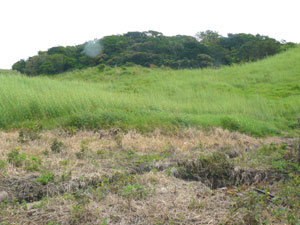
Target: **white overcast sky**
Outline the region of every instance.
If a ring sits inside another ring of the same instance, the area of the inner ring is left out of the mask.
[[[0,68],[11,68],[12,64],[21,59],[26,59],[30,56],[35,55],[40,50],[46,50],[51,47],[60,45],[64,46],[84,43],[86,41],[112,34],[121,34],[130,31],[137,31],[156,30],[168,35],[174,35],[178,34],[194,36],[199,31],[212,30],[217,31],[224,36],[228,33],[246,33],[267,35],[277,39],[300,43],[300,0],[170,0],[0,0]]]

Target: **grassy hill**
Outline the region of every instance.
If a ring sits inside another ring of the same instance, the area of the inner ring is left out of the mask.
[[[297,118],[300,114],[300,49],[299,47],[258,62],[232,66],[219,69],[186,70],[173,70],[165,68],[156,68],[152,69],[135,66],[135,67],[107,68],[101,72],[96,68],[91,68],[69,72],[49,77],[41,77],[29,78],[10,71],[0,71],[0,127],[7,128],[29,126],[33,123],[39,124],[46,128],[61,126],[96,128],[121,127],[123,129],[136,129],[144,131],[152,130],[158,127],[164,129],[183,127],[221,127],[246,133],[257,136],[288,134],[293,135],[297,127]]]

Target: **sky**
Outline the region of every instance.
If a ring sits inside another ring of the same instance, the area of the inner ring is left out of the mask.
[[[197,32],[208,30],[218,31],[221,35],[225,36],[229,33],[246,33],[266,35],[276,39],[300,43],[300,31],[299,27],[300,17],[299,9],[300,0],[200,0],[25,0],[0,0],[0,69],[10,69],[15,62],[21,59],[25,59],[49,48],[56,46],[63,46],[81,44],[89,40],[98,39],[106,35],[121,34],[131,31],[142,31],[153,30],[161,32],[168,36],[180,34],[194,36]]]

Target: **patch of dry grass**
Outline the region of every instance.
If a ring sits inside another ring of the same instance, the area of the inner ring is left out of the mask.
[[[19,196],[20,203],[12,201],[0,204],[0,220],[5,224],[221,224],[229,221],[229,214],[234,202],[233,198],[247,189],[239,190],[233,188],[224,189],[220,188],[213,190],[200,181],[190,181],[174,177],[170,169],[177,166],[177,162],[184,160],[193,162],[200,155],[209,155],[215,152],[236,153],[237,156],[254,151],[264,144],[273,143],[280,144],[288,140],[276,137],[260,139],[247,136],[243,134],[216,129],[206,131],[193,129],[186,129],[173,133],[167,134],[157,130],[152,133],[141,134],[135,131],[124,133],[119,130],[110,130],[94,132],[88,131],[79,131],[72,135],[60,130],[41,132],[36,140],[20,142],[19,131],[0,132],[0,158],[5,164],[0,171],[0,190],[8,191],[11,200]],[[134,198],[130,199],[123,194],[124,187],[130,187],[143,187],[146,195],[142,198]],[[26,154],[19,167],[8,162],[8,154],[14,149],[18,149],[19,154]],[[50,172],[55,176],[54,180],[42,185],[36,180],[46,171]],[[51,150],[54,140],[62,143],[60,151],[55,152]],[[27,166],[35,162],[32,158],[41,159],[34,171]]]

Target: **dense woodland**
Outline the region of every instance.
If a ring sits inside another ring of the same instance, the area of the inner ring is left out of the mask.
[[[96,40],[76,46],[70,46],[64,47],[60,46],[51,48],[46,51],[41,51],[35,56],[30,57],[26,60],[19,60],[11,68],[31,76],[42,74],[55,74],[74,69],[80,69],[99,65],[101,69],[104,65],[113,66],[117,66],[137,64],[147,67],[156,66],[164,66],[176,69],[187,68],[193,68],[216,67],[223,65],[230,65],[234,63],[239,63],[257,60],[280,52],[297,45],[294,43],[281,41],[281,42],[267,36],[247,34],[243,33],[235,34],[229,34],[225,37],[220,35],[216,32],[212,31],[198,32],[195,37],[182,35],[170,36],[164,36],[162,33],[154,31],[148,31],[144,32],[129,32],[125,34],[106,36],[99,40]]]

